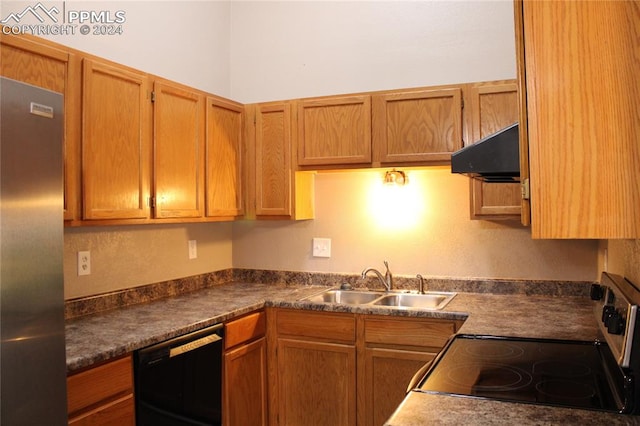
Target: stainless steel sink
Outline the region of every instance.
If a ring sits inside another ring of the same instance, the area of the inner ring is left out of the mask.
[[[314,302],[334,303],[347,304],[364,304],[369,303],[381,297],[382,294],[378,292],[343,290],[329,290],[317,295],[311,296],[305,299],[306,300]]]
[[[303,300],[319,303],[349,304],[354,305],[363,305],[367,304],[382,307],[407,308],[411,308],[427,310],[439,310],[445,307],[453,298],[458,293],[450,292],[428,292],[423,294],[387,292],[383,293],[376,291],[366,291],[330,289],[318,294],[307,297]]]
[[[443,308],[452,300],[456,293],[444,292],[430,292],[423,294],[411,294],[407,293],[403,294],[387,294],[375,301],[373,305],[403,308],[415,308],[433,310],[439,310]]]

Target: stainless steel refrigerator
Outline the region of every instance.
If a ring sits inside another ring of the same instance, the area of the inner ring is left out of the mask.
[[[63,425],[67,423],[66,402],[66,373],[64,325],[63,232],[63,98],[60,94],[0,77],[0,350],[0,422],[3,426],[24,425]]]

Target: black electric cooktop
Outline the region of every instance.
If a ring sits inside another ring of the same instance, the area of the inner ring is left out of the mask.
[[[518,402],[612,411],[620,410],[620,403],[609,372],[618,367],[605,343],[541,339],[509,338],[490,336],[474,336],[458,335],[449,343],[442,356],[438,358],[416,390],[421,392],[453,394]]]

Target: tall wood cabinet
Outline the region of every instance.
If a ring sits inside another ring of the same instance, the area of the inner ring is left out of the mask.
[[[60,148],[64,150],[64,220],[71,220],[76,219],[79,209],[79,169],[78,164],[80,132],[80,101],[81,85],[76,76],[80,74],[80,58],[73,53],[41,43],[33,37],[0,35],[0,74],[5,77],[64,94],[64,146]]]
[[[640,186],[637,179],[640,174],[640,88],[638,71],[640,64],[638,29],[640,25],[640,8],[635,1],[517,1],[515,5],[516,27],[520,80],[526,93],[521,106],[522,122],[527,124],[527,131],[522,134],[521,146],[529,152],[531,204],[531,229],[533,238],[640,238]]]
[[[518,122],[519,116],[519,109],[517,89],[517,82],[513,80],[471,84],[466,91],[467,108],[470,137],[470,143],[475,142],[512,124]],[[470,206],[472,219],[513,219],[520,220],[522,199],[520,183],[493,183],[489,184],[476,179],[470,179]]]
[[[153,98],[153,122],[154,128],[153,147],[154,161],[153,204],[154,218],[171,218],[202,217],[204,213],[204,186],[205,108],[203,95],[186,87],[163,81],[156,81],[154,85]]]
[[[117,66],[92,59],[83,59],[82,132],[82,185],[83,219],[145,219],[149,217],[150,140],[150,95],[148,75],[126,68]]]

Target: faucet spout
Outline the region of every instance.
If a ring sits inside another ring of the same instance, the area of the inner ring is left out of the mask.
[[[363,270],[361,276],[363,280],[366,279],[367,274],[370,272],[374,273],[378,279],[379,282],[385,287],[386,291],[390,291],[393,287],[393,278],[391,273],[389,269],[388,262],[384,261],[386,269],[385,275],[382,275],[382,273],[376,269],[370,267]]]

